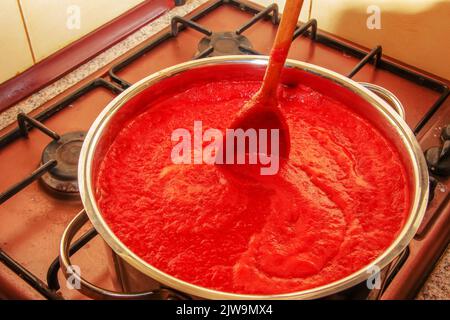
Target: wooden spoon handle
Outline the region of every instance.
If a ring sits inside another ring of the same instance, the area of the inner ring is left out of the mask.
[[[262,86],[259,93],[261,98],[266,99],[272,99],[276,94],[282,71],[292,42],[295,29],[297,25],[299,16],[304,0],[287,0],[282,17],[271,53],[269,63],[267,68]]]

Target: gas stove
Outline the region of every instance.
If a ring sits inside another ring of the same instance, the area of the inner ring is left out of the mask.
[[[0,131],[0,298],[25,299],[83,299],[88,298],[76,290],[68,289],[61,274],[58,258],[59,244],[63,231],[82,208],[78,193],[77,174],[77,161],[85,133],[101,110],[116,96],[137,81],[164,68],[193,59],[230,54],[268,54],[275,36],[279,17],[278,7],[274,5],[263,8],[246,1],[221,0],[207,2],[185,17],[173,17],[170,26],[29,114],[19,114],[15,123]],[[328,68],[358,81],[376,84],[393,92],[403,104],[407,122],[416,135],[426,156],[430,171],[430,201],[424,220],[413,241],[397,259],[382,271],[382,285],[380,289],[368,291],[364,283],[328,299],[396,299],[413,298],[447,245],[450,237],[450,204],[449,199],[450,175],[450,104],[448,82],[384,57],[382,47],[365,49],[321,31],[316,20],[313,19],[297,27],[289,57]],[[86,227],[71,248],[73,263],[80,266],[83,277],[98,286],[110,290],[132,290],[121,275],[123,271],[115,256],[93,229]]]

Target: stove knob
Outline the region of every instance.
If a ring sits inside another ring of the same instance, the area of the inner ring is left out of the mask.
[[[433,147],[425,151],[425,157],[430,171],[434,174],[441,176],[450,176],[450,140],[444,141],[443,147]]]
[[[441,139],[444,141],[450,140],[450,124],[448,125],[447,126],[443,128],[441,135]]]
[[[429,178],[429,197],[428,202],[430,203],[434,198],[435,194],[435,190],[437,186],[438,182],[438,180],[434,177],[430,175]]]

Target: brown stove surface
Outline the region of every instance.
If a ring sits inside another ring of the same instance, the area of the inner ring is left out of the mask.
[[[272,5],[265,12],[266,19],[258,20],[250,27],[245,26],[261,8],[245,2],[229,1],[210,1],[183,19],[176,18],[171,28],[167,28],[132,51],[87,78],[82,82],[53,99],[27,116],[38,120],[60,136],[75,132],[86,132],[100,111],[121,91],[129,85],[161,69],[198,57],[218,54],[218,50],[231,50],[235,53],[237,46],[242,53],[255,53],[268,54],[275,36],[277,19],[271,17],[276,10]],[[0,260],[6,264],[0,264],[0,298],[40,299],[44,297],[19,278],[6,254],[42,281],[39,285],[47,298],[55,298],[54,293],[58,292],[66,299],[86,298],[76,291],[67,289],[64,278],[59,273],[60,291],[50,281],[48,289],[46,279],[50,265],[57,258],[61,235],[71,219],[83,208],[78,198],[68,197],[53,190],[40,181],[35,181],[19,191],[21,186],[14,186],[26,178],[40,166],[43,150],[53,141],[51,135],[35,128],[29,131],[27,139],[16,123],[0,131],[0,193],[0,240]],[[405,66],[401,66],[383,57],[376,66],[372,63],[366,64],[352,78],[357,81],[374,83],[392,91],[405,106],[407,123],[416,133],[424,151],[431,147],[441,145],[440,135],[442,128],[450,123],[450,103],[444,82]],[[448,177],[437,177],[437,186],[420,230],[399,263],[389,273],[382,295],[378,294],[376,298],[410,298],[414,296],[449,240],[450,208],[448,191],[450,184]],[[314,23],[310,23],[306,33],[295,38],[289,57],[321,66],[348,76],[369,51],[338,39],[319,31],[316,40],[312,40]],[[99,237],[95,237],[73,256],[74,264],[81,266],[83,277],[100,286],[117,290],[121,287],[109,269],[110,253]],[[228,38],[228,32],[234,33],[237,29],[242,37]],[[226,41],[214,49],[209,47],[213,42]],[[375,49],[371,57],[376,56],[380,49]],[[196,23],[190,23],[187,19],[193,19]]]

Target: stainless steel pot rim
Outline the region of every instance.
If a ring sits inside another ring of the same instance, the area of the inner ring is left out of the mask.
[[[403,119],[393,111],[389,105],[375,94],[354,81],[334,72],[318,66],[293,60],[288,60],[285,66],[303,70],[328,79],[354,92],[362,97],[381,112],[389,123],[396,129],[406,147],[413,164],[415,191],[410,215],[402,230],[390,247],[381,255],[371,263],[350,275],[331,283],[322,286],[296,292],[282,294],[262,295],[237,294],[218,291],[198,286],[178,279],[159,270],[140,258],[124,245],[116,236],[104,220],[96,203],[94,191],[92,187],[92,163],[97,144],[101,138],[102,133],[116,112],[130,99],[155,83],[179,73],[195,68],[220,64],[247,64],[266,65],[268,60],[267,56],[220,56],[186,62],[155,73],[139,81],[116,98],[101,112],[91,127],[86,137],[81,151],[78,174],[81,198],[90,221],[109,246],[124,260],[143,273],[166,286],[194,296],[209,299],[308,299],[324,297],[351,287],[366,280],[370,276],[370,272],[374,266],[383,268],[407,247],[417,230],[425,212],[428,198],[428,172],[425,160],[417,140]]]

